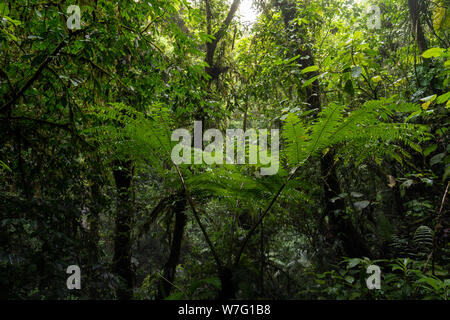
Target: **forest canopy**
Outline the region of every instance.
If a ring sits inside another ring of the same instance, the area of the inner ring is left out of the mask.
[[[0,2],[0,299],[119,299],[123,300],[202,299],[341,299],[422,299],[445,300],[449,299],[450,233],[448,196],[450,177],[449,111],[450,103],[450,0],[82,0],[76,1],[16,0]]]

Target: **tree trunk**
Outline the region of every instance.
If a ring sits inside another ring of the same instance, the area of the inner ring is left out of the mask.
[[[117,161],[117,168],[113,170],[113,174],[118,194],[117,205],[117,209],[115,223],[114,250],[113,263],[113,272],[122,280],[117,292],[118,299],[124,300],[132,298],[132,291],[133,283],[132,279],[133,275],[131,267],[131,224],[133,211],[132,198],[132,188],[133,165],[132,161]]]
[[[299,55],[309,58],[302,60],[302,68],[313,66],[315,63],[312,51],[305,38],[302,38],[302,35],[306,35],[307,31],[304,26],[300,26],[297,24],[294,29],[294,34],[297,38],[298,42],[295,47],[296,49],[294,55]],[[278,5],[282,13],[286,31],[286,34],[293,34],[289,31],[292,21],[297,17],[297,9],[296,5],[288,0],[282,0]],[[306,99],[310,109],[315,109],[319,111],[321,106],[320,99],[320,88],[319,81],[316,79],[311,85],[306,87]],[[308,73],[310,78],[319,75],[318,71]],[[303,49],[300,48],[302,44]]]
[[[221,300],[226,300],[235,299],[235,290],[232,279],[233,278],[233,274],[231,268],[226,267],[220,271],[219,276],[221,283],[221,291],[220,291],[218,299]]]
[[[236,12],[240,4],[240,0],[233,0],[227,15],[225,19],[222,23],[219,29],[216,33],[212,34],[212,21],[211,5],[209,0],[205,0],[206,13],[207,33],[215,38],[214,39],[205,43],[206,47],[206,51],[205,62],[210,66],[205,69],[207,74],[211,77],[209,84],[214,80],[218,79],[219,75],[227,69],[225,68],[221,68],[214,63],[214,56],[217,46],[220,41],[225,35],[228,28],[233,19]]]
[[[421,10],[419,4],[419,0],[408,0],[408,6],[409,8],[412,31],[421,54],[425,51],[427,50],[427,43],[420,21],[420,14]]]
[[[321,157],[320,163],[321,167],[321,173],[324,183],[325,216],[329,216],[331,234],[338,238],[343,244],[344,249],[347,255],[354,256],[370,256],[370,252],[363,239],[358,232],[349,219],[345,219],[342,215],[345,209],[345,203],[340,198],[334,202],[330,200],[341,193],[340,187],[334,163],[334,153],[332,148],[325,156]],[[294,55],[301,55],[308,58],[303,60],[302,68],[304,68],[315,65],[314,56],[312,51],[307,42],[307,39],[304,37],[307,33],[304,26],[294,25],[294,34],[304,49],[299,49],[300,45],[296,43]],[[284,0],[277,3],[282,13],[287,34],[290,34],[291,25],[298,14],[296,5],[288,0]],[[318,80],[312,83],[311,87],[307,87],[306,94],[306,98],[310,109],[319,112],[321,108],[320,93],[320,86]],[[310,77],[316,76],[318,72],[310,73]]]
[[[89,223],[89,228],[86,233],[86,246],[88,250],[87,256],[88,262],[87,278],[91,284],[88,284],[88,294],[90,299],[95,299],[99,298],[97,287],[93,285],[96,281],[95,276],[95,266],[99,264],[99,249],[98,245],[99,239],[99,214],[101,210],[101,194],[100,187],[97,181],[94,181],[91,187],[91,196],[89,208],[89,215],[88,219]]]
[[[181,247],[182,240],[187,218],[185,213],[186,205],[186,199],[183,191],[178,196],[175,203],[174,207],[175,215],[175,224],[173,232],[172,242],[169,257],[167,263],[165,264],[163,274],[165,279],[161,279],[158,291],[158,299],[162,299],[170,295],[173,286],[172,285],[175,279],[176,268],[179,262]]]
[[[334,164],[334,153],[331,149],[321,160],[321,172],[323,176],[324,185],[325,215],[328,216],[331,234],[338,238],[342,243],[345,254],[351,257],[363,257],[361,256],[371,257],[371,253],[366,243],[352,223],[350,218],[344,217],[346,205],[342,198],[338,198],[334,201],[330,200],[337,197],[341,192],[341,190]]]

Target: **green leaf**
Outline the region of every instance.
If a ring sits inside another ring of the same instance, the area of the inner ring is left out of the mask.
[[[364,200],[363,201],[359,201],[354,203],[355,208],[358,210],[362,210],[367,207],[370,203],[370,201]]]
[[[302,86],[302,88],[306,87],[310,85],[322,75],[318,75],[316,76],[315,76],[306,81]]]
[[[448,92],[444,94],[439,96],[436,101],[437,104],[441,104],[444,103],[450,99],[450,92]]]
[[[0,3],[0,15],[1,15],[5,16],[9,14],[9,9],[7,4],[5,3]]]
[[[445,153],[440,153],[436,155],[431,158],[430,162],[430,166],[432,166],[436,164],[441,163],[444,157],[445,157]]]
[[[302,70],[300,74],[303,74],[316,71],[319,70],[319,66],[313,65],[315,66],[311,66],[306,68]]]
[[[187,298],[183,292],[176,292],[174,293],[173,293],[169,296],[164,299],[166,300],[178,300],[185,299]]]
[[[0,167],[2,167],[11,172],[13,171],[9,168],[9,166],[4,163],[4,162],[0,160]]]
[[[441,56],[444,49],[436,47],[437,48],[432,48],[425,51],[422,55],[425,58],[439,57]]]
[[[357,258],[353,258],[348,261],[347,269],[353,268],[354,267],[359,264],[360,264],[361,260],[362,259]]]
[[[284,64],[288,64],[294,61],[300,57],[302,55],[297,55],[293,57],[284,62]]]
[[[0,29],[0,31],[6,34],[8,38],[9,38],[17,42],[18,40],[18,38],[14,35],[3,29]]]
[[[429,155],[437,149],[437,145],[435,144],[433,145],[431,145],[426,148],[425,147],[424,153],[423,151],[424,156],[428,156]]]
[[[426,283],[433,287],[434,290],[438,291],[440,288],[440,281],[429,277],[424,277],[420,279],[419,278],[418,282],[421,283],[425,282]]]
[[[429,102],[426,102],[422,104],[422,108],[425,110],[427,110],[431,103],[431,101],[427,101]]]
[[[420,99],[421,101],[426,102],[431,102],[435,100],[437,96],[435,93],[434,95],[428,96],[424,98]]]
[[[199,280],[195,282],[192,284],[190,289],[193,290],[194,290],[201,286],[205,284],[209,284],[213,286],[217,289],[220,290],[221,288],[221,283],[220,279],[216,277],[211,277],[213,278],[208,278]]]
[[[22,25],[20,24],[22,23],[18,20],[15,20],[7,16],[4,17],[4,18],[16,26]]]
[[[404,188],[408,188],[413,184],[413,180],[409,179],[407,180],[401,184],[401,187]]]
[[[352,282],[353,284],[354,278],[355,277],[350,276],[346,276],[345,279],[345,281],[351,284]]]
[[[358,198],[363,196],[363,194],[356,192],[351,191],[353,192],[350,193],[352,197]]]
[[[448,165],[445,170],[443,177],[443,182],[449,177],[450,173],[450,165]]]
[[[381,82],[379,81],[383,81],[382,80],[381,76],[374,76],[376,77],[372,77],[371,80],[376,83]]]
[[[354,90],[353,85],[351,80],[347,80],[344,87],[344,91],[352,96],[354,95]]]

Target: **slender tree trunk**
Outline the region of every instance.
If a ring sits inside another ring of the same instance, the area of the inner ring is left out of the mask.
[[[233,0],[227,15],[225,19],[222,23],[218,31],[212,34],[212,16],[211,5],[209,0],[205,0],[206,13],[206,17],[207,31],[208,35],[214,36],[214,39],[212,41],[206,42],[206,51],[205,62],[210,66],[205,69],[207,74],[211,76],[211,78],[208,83],[209,85],[214,80],[216,80],[219,76],[225,70],[214,64],[214,55],[218,44],[226,34],[227,29],[231,23],[238,8],[241,0]]]
[[[424,34],[423,29],[421,25],[420,19],[420,15],[421,9],[419,5],[419,0],[408,0],[408,4],[413,35],[414,35],[417,45],[421,54],[425,51],[427,50],[427,41]]]
[[[247,126],[248,109],[248,98],[245,103],[246,103],[245,108],[244,116],[243,121],[243,131],[246,132]]]
[[[133,169],[133,165],[132,161],[118,161],[117,168],[113,170],[113,174],[118,194],[117,205],[117,209],[115,223],[114,250],[113,263],[113,272],[123,281],[117,292],[118,298],[123,300],[132,298],[133,276],[131,265],[131,224],[133,212],[132,197],[132,192],[131,188],[132,184]]]
[[[219,273],[219,277],[221,282],[221,288],[218,299],[221,300],[227,300],[234,299],[236,298],[234,285],[233,284],[233,274],[232,269],[228,267],[224,267]]]
[[[96,277],[95,266],[99,264],[99,241],[100,237],[99,232],[99,222],[101,209],[104,204],[104,198],[102,193],[100,184],[101,180],[97,178],[93,180],[91,188],[91,202],[89,210],[89,228],[87,238],[89,269],[88,279],[94,283],[96,281]],[[89,285],[88,292],[90,299],[96,299],[100,298],[96,286]]]
[[[264,226],[263,221],[261,221],[260,232],[260,272],[259,285],[260,293],[263,297],[264,293],[264,269],[265,261],[264,242]]]
[[[311,48],[304,37],[307,33],[306,27],[296,25],[294,29],[294,35],[296,36],[299,43],[296,43],[296,51],[293,55],[300,55],[308,58],[302,60],[302,68],[313,66],[315,63],[313,54]],[[286,31],[286,34],[293,34],[289,30],[293,22],[297,15],[297,9],[296,4],[288,0],[284,0],[277,3],[282,13]],[[319,81],[316,79],[310,86],[306,87],[306,97],[309,108],[319,111],[321,106],[320,99],[320,88]],[[309,73],[309,78],[319,75],[318,70],[313,72]],[[304,47],[300,50],[300,46]]]
[[[331,149],[321,160],[321,170],[323,177],[324,184],[325,214],[329,217],[330,232],[340,240],[341,240],[345,253],[351,257],[363,257],[361,256],[371,257],[370,249],[367,247],[366,243],[352,223],[351,219],[344,217],[346,205],[343,199],[337,197],[341,192],[341,190],[334,164],[334,153]],[[333,198],[338,198],[334,201],[332,201]]]
[[[163,274],[165,279],[161,279],[158,291],[158,298],[162,299],[170,295],[173,286],[172,285],[175,279],[176,268],[179,262],[181,247],[182,240],[187,218],[185,213],[186,207],[186,199],[183,191],[182,193],[178,195],[178,196],[174,206],[175,216],[175,224],[173,232],[172,242],[169,257],[167,263],[165,264]]]

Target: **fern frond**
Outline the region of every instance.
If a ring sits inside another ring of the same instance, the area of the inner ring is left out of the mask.
[[[209,196],[220,197],[225,200],[234,201],[238,199],[245,201],[254,200],[267,200],[270,196],[283,181],[277,175],[263,178],[263,179],[252,176],[245,175],[239,171],[239,167],[225,165],[216,168],[213,170],[209,170],[193,175],[187,177],[186,182],[193,194],[197,193],[203,196]],[[272,183],[266,183],[269,178]],[[279,181],[275,181],[277,178]]]
[[[301,162],[304,157],[305,151],[305,143],[308,138],[304,125],[298,117],[294,114],[290,113],[287,117],[284,125],[282,134],[283,138],[286,142],[286,153],[289,164],[296,164]]]
[[[343,121],[343,113],[345,106],[333,103],[332,103],[321,111],[319,114],[319,119],[312,127],[311,140],[309,145],[307,149],[307,153],[313,155],[320,152],[324,149],[330,146],[334,141],[334,137],[341,124]]]
[[[169,111],[157,106],[152,107],[149,112],[145,113],[137,111],[133,108],[122,103],[115,103],[107,106],[92,108],[89,113],[93,120],[93,126],[82,131],[86,134],[99,145],[101,151],[108,155],[110,159],[124,158],[128,158],[132,155],[136,161],[150,161],[153,167],[162,169],[164,161],[168,162],[172,145],[169,132]]]
[[[419,255],[426,255],[431,251],[433,244],[433,230],[427,226],[419,226],[416,230],[414,234],[413,242],[417,253]]]
[[[395,122],[391,121],[395,113],[402,112],[414,112],[421,108],[417,105],[408,103],[400,104],[395,104],[392,99],[372,100],[367,102],[359,109],[351,112],[344,118],[345,107],[333,103],[323,109],[309,131],[307,131],[296,115],[289,115],[286,120],[283,132],[286,144],[285,152],[291,167],[302,163],[309,156],[318,154],[327,148],[340,145],[345,146],[346,150],[355,151],[350,153],[346,152],[348,156],[352,155],[359,162],[371,156],[377,158],[389,154],[395,158],[410,158],[408,151],[393,143],[398,142],[418,152],[422,151],[420,146],[417,142],[424,141],[430,138],[426,126],[401,122]],[[304,132],[312,132],[309,136]]]

